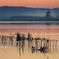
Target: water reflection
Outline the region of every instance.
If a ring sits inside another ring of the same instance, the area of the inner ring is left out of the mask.
[[[37,37],[35,38],[32,37],[31,33],[28,33],[27,37],[26,38],[25,34],[21,34],[17,32],[14,37],[11,33],[10,36],[6,36],[2,35],[0,37],[0,48],[2,45],[2,48],[8,48],[10,47],[14,48],[18,48],[19,53],[18,51],[19,55],[20,56],[22,55],[20,54],[25,54],[26,52],[24,51],[28,51],[29,53],[29,50],[32,54],[37,53],[35,54],[39,53],[43,53],[45,56],[47,52],[48,54],[51,53],[49,54],[57,53],[58,45],[57,47],[58,43],[57,45],[58,41],[59,40],[49,40],[51,39]],[[47,57],[46,55],[47,59],[49,59],[48,56]],[[5,50],[4,52],[6,52]]]
[[[24,34],[21,34],[17,32],[16,35],[16,37],[12,36],[13,35],[7,36],[3,36],[5,35],[0,36],[0,47],[1,45],[3,49],[4,45],[6,47],[11,47],[9,46],[16,48],[18,48],[19,52],[19,56],[20,55],[25,52],[25,50],[31,51],[32,54],[37,53],[39,52],[44,54],[48,53],[52,53],[57,52],[57,44],[58,40],[52,40],[44,38],[40,38],[40,37],[33,38],[31,34],[29,32],[27,37],[26,38]],[[15,41],[12,39],[17,39]],[[8,42],[7,40],[8,38]],[[48,59],[48,57],[46,58]]]

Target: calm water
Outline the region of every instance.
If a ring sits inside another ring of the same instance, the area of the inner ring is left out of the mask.
[[[29,33],[31,33],[33,37],[38,37],[38,36],[42,38],[42,37],[46,38],[50,38],[52,40],[53,39],[57,39],[58,41],[59,37],[59,25],[0,25],[0,35],[10,35],[10,33],[14,35],[14,34],[18,32],[22,34],[25,34],[25,36]]]
[[[10,33],[15,36],[16,36],[15,33],[20,32],[18,33],[25,34],[26,38],[27,36],[27,34],[30,33],[33,35],[31,36],[35,38],[36,37],[46,38],[50,40],[59,40],[59,25],[0,25],[0,35],[5,35],[9,36],[10,34]],[[7,42],[7,45],[2,45],[0,42],[0,59],[49,59],[47,58],[52,59],[59,59],[59,43],[58,45],[59,42],[57,42],[57,48],[56,46],[52,46],[51,50],[46,53],[42,53],[39,51],[36,52],[36,50],[33,54],[31,51],[32,51],[30,47],[28,50],[27,40],[24,48],[24,53],[22,49],[23,48],[16,47],[16,43],[14,42],[13,41],[13,46],[8,44]],[[16,39],[15,37],[14,41]],[[0,37],[0,39],[1,39],[1,38]]]

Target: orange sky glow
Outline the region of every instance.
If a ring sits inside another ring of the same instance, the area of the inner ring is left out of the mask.
[[[29,7],[33,7],[36,8],[34,7],[39,8],[48,8],[46,7],[52,8],[59,7],[59,0],[0,0],[0,6],[24,6]]]

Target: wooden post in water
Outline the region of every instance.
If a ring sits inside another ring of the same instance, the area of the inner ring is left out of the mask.
[[[4,40],[3,34],[1,38],[2,44],[3,46],[3,38]]]
[[[42,46],[42,38],[41,40],[41,48]]]
[[[13,37],[11,33],[9,37],[10,41],[9,44],[13,46]]]
[[[55,45],[56,51],[57,53],[57,44],[58,40],[55,40]]]
[[[52,44],[53,42],[52,46],[52,50],[54,53],[54,44],[55,40],[52,40]]]
[[[51,52],[51,39],[50,41],[50,54]]]
[[[4,36],[4,45],[8,44],[7,43],[6,40],[6,36]]]
[[[39,49],[41,46],[41,38],[39,38]]]

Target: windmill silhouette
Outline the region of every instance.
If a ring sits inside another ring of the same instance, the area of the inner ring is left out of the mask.
[[[48,6],[48,11],[46,13],[46,18],[50,18],[50,14],[52,14],[50,11],[49,7]]]

